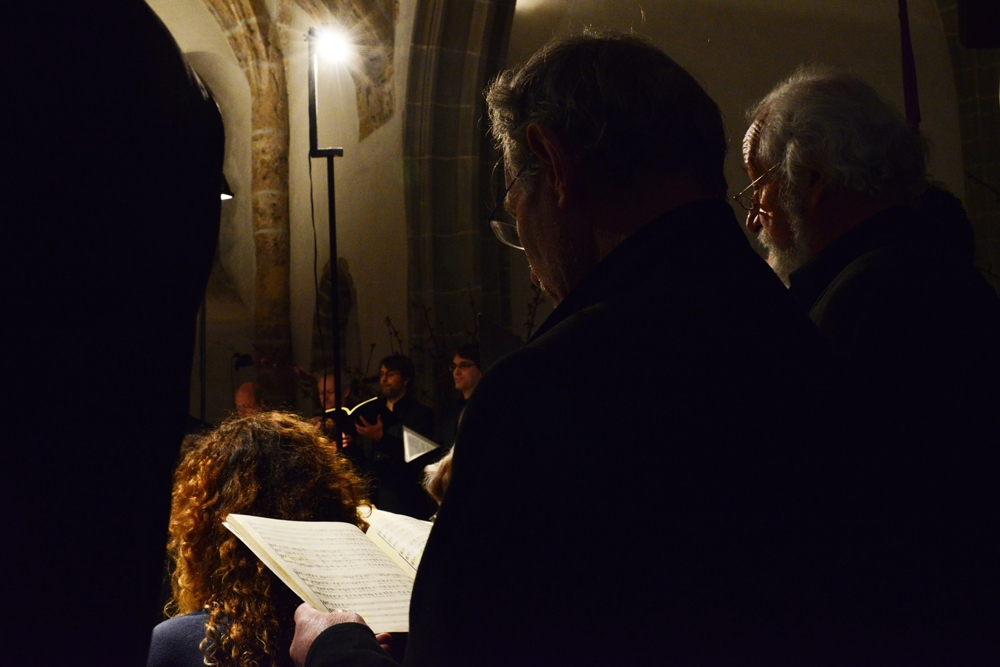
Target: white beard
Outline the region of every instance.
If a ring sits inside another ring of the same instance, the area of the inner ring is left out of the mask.
[[[810,261],[814,257],[809,249],[809,239],[801,219],[797,215],[790,213],[789,219],[792,235],[791,244],[785,247],[778,247],[766,229],[762,227],[757,236],[757,240],[767,252],[767,263],[786,286],[790,286],[789,275]]]

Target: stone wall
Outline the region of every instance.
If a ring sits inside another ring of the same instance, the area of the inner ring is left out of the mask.
[[[960,120],[963,162],[965,178],[965,204],[976,234],[976,264],[996,289],[1000,292],[1000,49],[968,49],[959,40],[959,24],[956,0],[938,0],[954,72]]]

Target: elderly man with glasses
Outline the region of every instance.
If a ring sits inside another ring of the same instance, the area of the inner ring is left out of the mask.
[[[837,392],[831,390],[822,339],[744,238],[727,201],[723,165],[727,145],[720,111],[691,75],[655,46],[631,34],[607,33],[570,36],[547,45],[521,69],[502,74],[486,91],[493,131],[504,157],[508,218],[491,225],[499,240],[526,253],[533,279],[558,306],[525,346],[491,365],[469,400],[459,429],[452,478],[414,582],[406,665],[561,665],[735,664],[738,659],[764,665],[823,637],[822,614],[841,603],[844,517],[852,511],[844,486],[845,448],[829,446],[839,432]],[[349,613],[322,614],[300,606],[293,656],[315,667],[353,658],[363,665],[387,660],[374,636]]]
[[[853,381],[850,388],[870,416],[864,426],[878,440],[879,463],[868,470],[880,479],[879,522],[872,524],[873,541],[882,540],[896,565],[871,587],[881,595],[881,621],[884,634],[910,632],[923,643],[938,643],[952,664],[1000,664],[1000,567],[995,515],[983,508],[998,506],[1000,460],[1000,298],[973,265],[975,250],[972,228],[959,200],[939,186],[926,183],[923,138],[870,85],[849,74],[808,67],[794,73],[754,106],[743,146],[745,167],[754,184],[738,197],[747,212],[746,227],[767,251],[768,262],[796,300],[838,352]]]
[[[868,402],[898,428],[895,437],[927,437],[927,428],[952,441],[994,437],[1000,424],[993,420],[1000,398],[1000,300],[973,265],[974,241],[971,225],[959,201],[938,186],[925,182],[924,141],[874,89],[856,77],[830,70],[807,68],[792,74],[753,108],[743,146],[745,167],[754,183],[734,198],[747,211],[746,226],[767,252],[768,262],[796,300],[863,381],[859,387]]]

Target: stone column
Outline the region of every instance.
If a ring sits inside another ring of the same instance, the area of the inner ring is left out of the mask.
[[[278,28],[268,12],[264,0],[204,0],[222,28],[249,82],[251,93],[252,225],[256,254],[255,301],[255,351],[261,364],[258,370],[258,381],[268,393],[290,405],[294,403],[294,380],[291,371],[292,357],[290,319],[289,172],[289,124],[284,61]]]

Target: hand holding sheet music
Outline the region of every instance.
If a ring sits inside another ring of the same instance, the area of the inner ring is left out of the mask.
[[[244,515],[229,514],[225,526],[237,536],[283,581],[305,601],[321,611],[348,610],[360,614],[375,632],[407,632],[409,601],[413,581],[432,523],[373,509],[365,519],[371,524],[367,535],[354,525],[338,522],[284,521]]]

